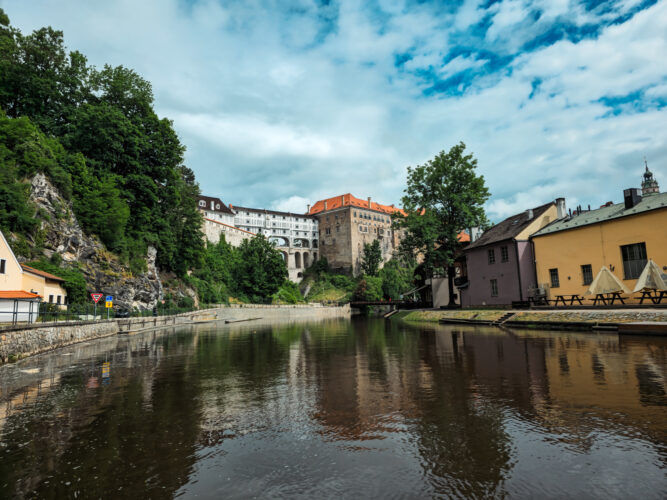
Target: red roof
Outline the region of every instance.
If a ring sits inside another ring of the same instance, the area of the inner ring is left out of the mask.
[[[403,210],[392,205],[384,205],[371,201],[369,207],[369,201],[360,199],[355,197],[349,193],[337,196],[323,200],[317,201],[310,209],[309,214],[312,215],[325,211],[324,205],[326,201],[326,210],[328,211],[346,206],[350,206],[369,209],[390,214],[398,212],[406,215]]]
[[[64,279],[49,273],[39,270],[23,264],[21,264],[23,270],[31,273],[51,280],[64,282]]]
[[[42,298],[39,294],[22,291],[0,291],[0,299],[33,299]]]

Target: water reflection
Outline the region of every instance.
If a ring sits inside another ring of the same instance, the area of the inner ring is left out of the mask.
[[[525,496],[626,496],[661,497],[667,486],[664,472],[667,437],[665,378],[667,346],[666,339],[479,328],[419,327],[379,320],[327,321],[312,323],[206,325],[132,337],[123,336],[75,346],[0,369],[0,497],[118,497],[227,496],[450,496],[454,497]]]

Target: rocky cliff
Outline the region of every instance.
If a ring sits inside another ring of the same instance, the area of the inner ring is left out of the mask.
[[[99,240],[84,233],[75,216],[70,202],[64,199],[57,190],[42,173],[32,177],[30,199],[36,205],[40,226],[40,232],[43,237],[43,253],[47,258],[56,252],[62,256],[63,266],[77,266],[85,276],[89,292],[99,292],[114,296],[115,305],[126,308],[149,309],[153,308],[163,296],[164,292],[158,271],[155,264],[157,251],[149,246],[147,258],[147,271],[134,276],[127,266],[123,265],[116,256],[109,252]]]

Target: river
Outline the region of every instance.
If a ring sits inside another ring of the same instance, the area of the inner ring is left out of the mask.
[[[0,498],[247,498],[488,497],[664,498],[667,491],[667,394],[667,339],[569,332],[503,330],[490,327],[415,325],[375,319],[357,319],[314,322],[224,325],[217,323],[183,327],[170,331],[109,338],[68,347],[0,368]]]

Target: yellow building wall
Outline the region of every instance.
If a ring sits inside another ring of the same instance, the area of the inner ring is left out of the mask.
[[[584,294],[590,285],[583,285],[582,265],[591,264],[594,278],[604,264],[632,291],[637,279],[624,279],[623,263],[620,246],[624,245],[645,242],[647,258],[654,260],[659,267],[667,266],[667,209],[660,209],[623,218],[540,236],[533,238],[535,253],[538,285],[550,284],[549,269],[558,268],[560,287],[549,290],[552,298],[559,294]]]
[[[23,272],[22,283],[20,289],[28,292],[32,290],[41,295],[44,299],[45,278],[26,272]]]
[[[536,218],[522,231],[514,238],[519,241],[523,241],[528,240],[531,235],[551,222],[557,219],[557,207],[554,205],[546,210],[543,214]]]
[[[3,235],[0,232],[0,259],[6,260],[5,267],[5,273],[0,274],[0,290],[7,291],[13,291],[24,290],[22,283],[22,269],[16,260]]]
[[[44,302],[49,302],[49,296],[53,294],[53,303],[57,303],[58,296],[62,297],[61,298],[60,303],[65,305],[66,301],[66,296],[67,294],[64,288],[57,283],[56,282],[46,281],[43,287],[43,294],[41,294]]]

